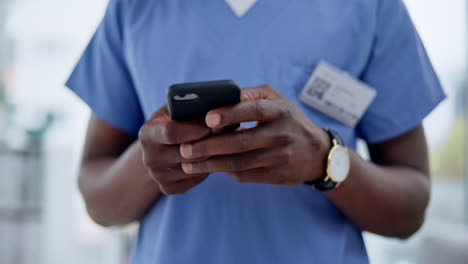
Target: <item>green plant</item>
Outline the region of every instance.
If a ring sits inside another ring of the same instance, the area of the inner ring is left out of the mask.
[[[465,138],[465,132],[468,126],[462,118],[458,118],[454,124],[450,134],[443,143],[431,151],[431,167],[432,175],[436,178],[447,178],[460,180],[463,178],[464,160],[464,141],[468,139]]]
[[[0,81],[0,106],[2,105],[6,105],[7,101],[6,96],[6,91],[4,87]]]

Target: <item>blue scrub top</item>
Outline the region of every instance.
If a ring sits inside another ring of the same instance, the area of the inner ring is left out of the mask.
[[[141,126],[155,110],[165,104],[167,87],[174,83],[226,79],[235,79],[244,87],[271,84],[296,105],[317,125],[336,129],[352,149],[359,137],[372,144],[385,141],[417,127],[426,115],[445,97],[419,37],[401,0],[293,0],[259,0],[243,18],[237,17],[223,0],[110,0],[106,15],[70,78],[67,85],[91,107],[95,115],[119,129],[135,136]],[[162,196],[142,219],[139,234],[133,254],[133,263],[235,263],[356,264],[369,263],[360,230],[322,194],[305,185],[291,187],[260,184],[239,183],[223,173],[214,173],[201,184],[184,195]],[[355,129],[351,128],[300,102],[297,96],[320,60],[328,62],[376,88],[379,94]]]

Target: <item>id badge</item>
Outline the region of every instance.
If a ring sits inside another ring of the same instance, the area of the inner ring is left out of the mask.
[[[323,61],[320,62],[303,89],[299,97],[302,102],[315,109],[341,122],[350,127],[355,127],[377,95],[377,91],[368,85],[331,65]]]

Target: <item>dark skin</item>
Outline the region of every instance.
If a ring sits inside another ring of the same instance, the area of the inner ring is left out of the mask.
[[[142,154],[140,144],[136,139],[102,121],[93,115],[89,123],[78,184],[85,201],[88,212],[95,222],[103,226],[124,225],[136,220],[144,214],[155,200],[159,197],[160,192],[158,186],[150,176],[148,169],[144,165],[141,158]]]
[[[330,148],[329,138],[323,130],[319,128],[295,106],[269,85],[242,90],[242,103],[232,107],[216,109],[207,114],[206,122],[177,122],[170,119],[164,107],[157,111],[149,121],[141,128],[139,142],[93,117],[91,121],[80,177],[80,188],[86,201],[90,215],[101,225],[120,225],[139,219],[157,199],[161,192],[169,195],[185,193],[203,181],[212,172],[223,171],[242,182],[279,184],[291,186],[321,178],[325,169],[323,165]],[[407,238],[416,232],[423,223],[430,192],[427,149],[423,128],[421,126],[405,134],[386,142],[368,146],[373,162],[363,160],[356,152],[350,151],[351,169],[347,180],[337,189],[326,192],[326,196],[353,222],[363,230],[390,237]],[[235,132],[217,134],[212,132],[229,125],[249,121],[258,121],[258,125],[251,129],[243,129]]]

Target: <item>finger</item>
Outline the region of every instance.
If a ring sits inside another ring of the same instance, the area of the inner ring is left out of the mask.
[[[224,131],[224,127],[218,127],[220,128],[215,128],[211,129],[212,134],[219,134],[223,132]]]
[[[271,184],[280,185],[292,186],[302,184],[302,182],[295,181],[293,177],[280,177],[278,172],[281,168],[271,167],[267,167],[263,168],[258,168],[237,172],[233,172],[228,174],[239,182]]]
[[[180,181],[181,181],[192,178],[198,177],[202,177],[207,175],[206,173],[202,174],[203,173],[197,174],[188,174],[183,171],[181,166],[182,165],[178,164],[176,165],[171,167],[154,169],[155,170],[151,170],[151,173],[153,177],[159,184],[166,185],[174,184]]]
[[[244,122],[256,121],[263,122],[272,121],[282,116],[284,111],[282,107],[282,101],[263,99],[259,99],[261,100],[245,101],[233,106],[215,109],[208,113],[205,121],[208,127],[214,128],[227,126]]]
[[[143,161],[145,165],[151,169],[156,169],[165,168],[173,164],[181,163],[185,160],[180,154],[178,145],[161,145],[151,148],[146,148],[143,152]]]
[[[241,89],[241,100],[242,102],[258,100],[270,100],[278,98],[284,98],[281,94],[272,87],[269,85],[261,85],[261,86],[250,88],[245,88]],[[216,117],[214,117],[214,122],[216,122]]]
[[[226,134],[214,136],[195,142],[183,144],[180,145],[180,155],[186,159],[190,159],[202,157],[209,157],[217,155],[235,154],[238,153],[252,151],[257,149],[266,148],[274,145],[281,140],[277,134],[272,134],[274,133],[269,126],[265,126],[252,129],[248,129]]]
[[[242,102],[255,100],[268,99],[273,99],[282,97],[282,95],[272,87],[269,85],[261,85],[261,86],[250,88],[245,88],[241,89],[241,100]]]
[[[240,131],[249,129],[252,127],[245,126],[241,126],[237,129],[236,130],[236,131]]]
[[[205,176],[195,177],[179,181],[173,184],[163,186],[161,185],[160,187],[162,192],[168,195],[184,194],[185,193],[191,189],[198,185],[205,180],[208,176],[204,175]]]
[[[202,162],[182,163],[182,168],[185,173],[190,174],[208,173],[217,172],[235,172],[257,168],[271,166],[281,161],[282,161],[282,153],[271,149],[263,149],[240,154],[216,156],[217,157],[212,157]]]
[[[148,145],[164,144],[171,145],[179,144],[193,141],[201,139],[211,134],[211,130],[207,127],[201,122],[191,121],[185,122],[175,121],[169,120],[171,121],[157,122],[148,122],[141,128],[139,138],[142,143]]]
[[[274,178],[273,174],[269,168],[267,168],[261,167],[263,168],[258,168],[237,172],[233,172],[229,173],[229,175],[239,182],[246,182],[257,183],[272,184],[276,181]]]
[[[189,159],[187,159],[181,156],[180,149],[179,145],[159,145],[159,147],[150,148],[146,149],[143,153],[143,161],[145,165],[149,168],[153,170],[162,169],[176,165],[177,165],[183,162],[194,162],[206,160],[207,157],[200,157]]]
[[[203,122],[197,121],[188,121],[184,122],[171,120],[166,105],[157,110],[139,131],[139,140],[145,145],[169,144],[168,145],[184,143],[200,139],[208,135],[212,132]]]

